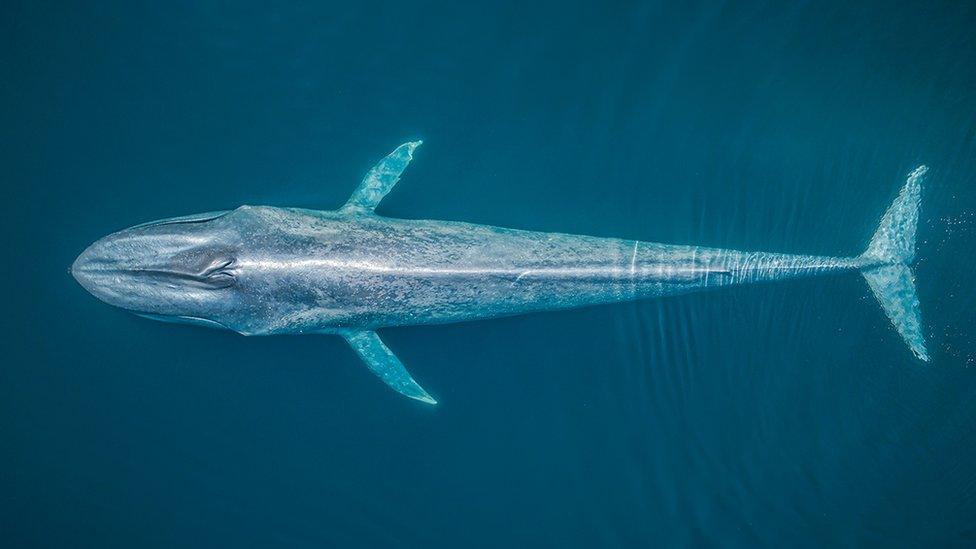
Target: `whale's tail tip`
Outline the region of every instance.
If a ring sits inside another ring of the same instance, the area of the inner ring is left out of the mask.
[[[867,249],[860,257],[861,272],[890,321],[917,357],[925,362],[929,360],[921,325],[920,307],[913,280],[914,276],[909,266],[915,255],[916,232],[921,201],[921,185],[928,168],[923,165],[912,171],[898,196],[884,215]]]

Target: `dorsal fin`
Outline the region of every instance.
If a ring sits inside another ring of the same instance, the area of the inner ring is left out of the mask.
[[[352,194],[348,201],[340,210],[346,213],[352,213],[367,214],[372,213],[381,200],[385,197],[398,181],[402,172],[412,159],[413,151],[423,143],[419,140],[402,144],[378,163],[368,172],[359,186]]]

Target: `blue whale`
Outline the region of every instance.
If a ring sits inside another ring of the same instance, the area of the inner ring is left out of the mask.
[[[254,206],[161,220],[119,231],[95,242],[73,262],[71,273],[84,288],[104,302],[152,319],[228,329],[245,335],[330,334],[342,335],[369,368],[392,388],[407,396],[431,404],[437,403],[412,377],[375,331],[384,327],[446,323],[687,293],[711,288],[848,271],[861,272],[893,326],[920,360],[928,360],[911,269],[925,166],[915,169],[883,217],[864,254],[852,258],[743,251],[510,229],[448,221],[392,219],[375,214],[374,209],[397,182],[421,141],[404,143],[372,168],[344,206],[334,211]]]

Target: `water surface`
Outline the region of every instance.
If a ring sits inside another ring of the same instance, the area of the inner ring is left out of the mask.
[[[651,545],[791,546],[976,544],[976,298],[971,273],[976,257],[976,10],[961,3],[769,3],[674,5],[670,3],[362,3],[277,7],[256,3],[90,3],[81,8],[43,2],[6,3],[0,19],[0,80],[6,309],[0,382],[0,535],[3,546],[215,546],[644,547]],[[258,338],[142,320],[97,302],[70,278],[67,267],[87,244],[105,234],[142,221],[251,204],[331,209],[343,203],[367,169],[394,146],[414,137],[426,140],[401,182],[380,208],[383,215],[468,221],[518,228],[788,253],[852,255],[860,252],[912,167],[929,164],[915,272],[932,362],[914,360],[856,274],[737,288],[675,298],[446,326],[387,329],[382,336],[440,403],[435,409],[405,399],[375,380],[340,339],[331,337]]]

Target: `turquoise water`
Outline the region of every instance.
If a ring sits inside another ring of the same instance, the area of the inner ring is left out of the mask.
[[[976,9],[961,3],[711,4],[498,3],[473,6],[426,3],[299,6],[97,3],[80,8],[15,1],[0,11],[0,78],[6,307],[0,390],[0,546],[351,546],[380,547],[807,546],[976,544],[976,297],[971,271],[976,254]],[[435,409],[406,399],[376,381],[339,337],[253,337],[142,320],[98,302],[72,280],[67,267],[88,244],[107,233],[147,220],[253,204],[329,209],[341,205],[369,167],[397,144],[418,137],[426,142],[380,210],[386,216],[459,220],[516,228],[787,253],[851,256],[861,252],[910,170],[927,163],[915,274],[931,362],[916,361],[856,274],[747,286],[688,296],[444,326],[388,329],[381,336],[440,403]]]

